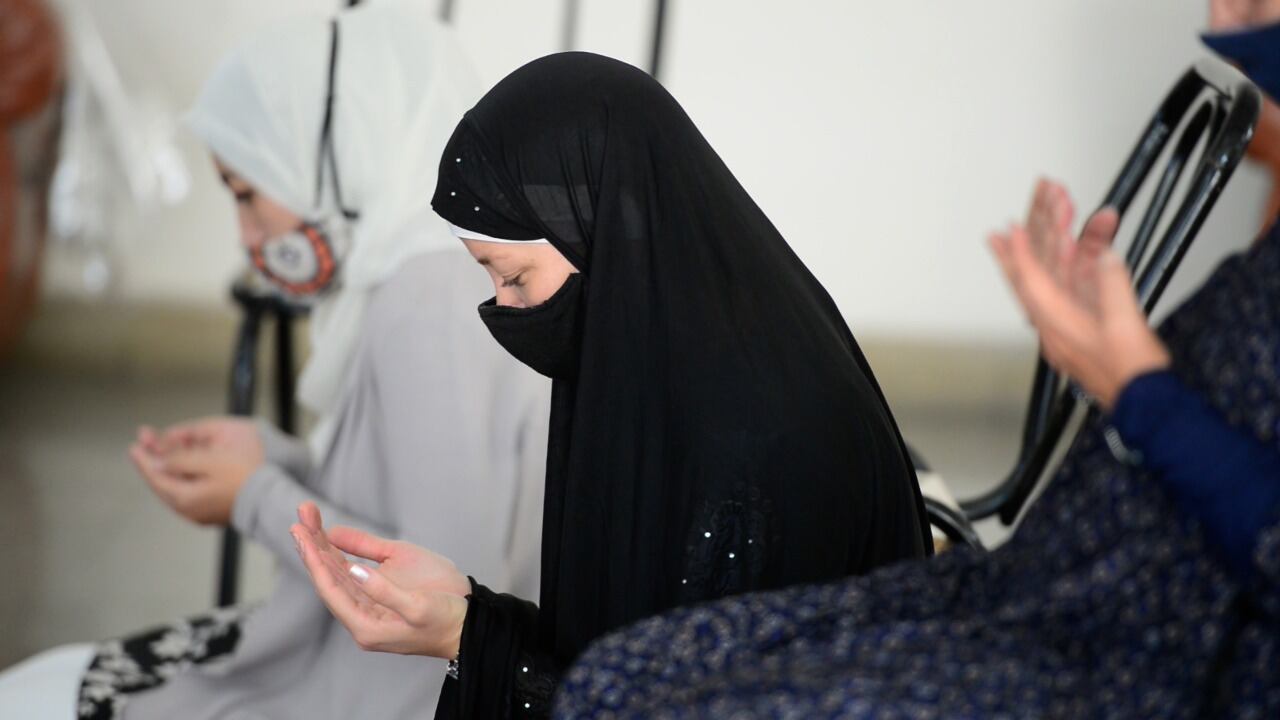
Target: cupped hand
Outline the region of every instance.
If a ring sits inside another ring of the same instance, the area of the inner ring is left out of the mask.
[[[229,525],[236,497],[249,476],[264,463],[264,450],[255,425],[251,420],[230,417],[204,419],[179,424],[159,431],[147,426],[139,428],[137,439],[129,448],[129,457],[154,493],[173,510],[194,523],[205,525]]]
[[[466,596],[471,593],[470,583],[447,558],[407,542],[384,539],[352,528],[336,527],[325,532],[318,507],[309,502],[298,507],[299,522],[290,529],[316,592],[334,616],[346,627],[359,647],[371,651],[430,656],[448,659],[457,656],[467,607]],[[374,562],[376,566],[351,563],[345,553]]]
[[[143,426],[139,429],[138,440],[151,453],[162,455],[177,449],[208,448],[224,450],[243,456],[247,460],[262,461],[265,451],[255,421],[248,418],[229,416],[213,416],[185,421],[160,429]]]
[[[1149,327],[1123,262],[1110,248],[1120,220],[1115,210],[1107,207],[1089,219],[1079,239],[1072,238],[1069,230],[1074,209],[1064,188],[1050,181],[1042,181],[1036,192],[1026,226],[1013,224],[1006,232],[991,235],[990,246],[1027,317],[1040,335],[1042,353],[1050,364],[1077,382],[1107,410],[1113,406],[1117,395],[1136,375],[1169,366],[1168,351]]]

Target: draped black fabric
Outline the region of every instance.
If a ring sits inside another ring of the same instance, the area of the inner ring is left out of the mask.
[[[582,273],[581,349],[575,375],[555,379],[546,484],[537,649],[562,666],[605,631],[674,606],[746,591],[835,578],[928,553],[931,544],[914,473],[890,411],[854,338],[833,302],[670,95],[648,75],[623,63],[583,52],[547,56],[518,69],[492,89],[461,121],[444,153],[433,208],[455,225],[503,239],[548,238]],[[488,631],[463,638],[463,673],[476,654],[502,645],[514,670],[518,643],[495,643]],[[475,614],[495,613],[500,604],[485,603]],[[470,694],[486,692],[473,675]]]
[[[925,563],[904,563],[852,580],[727,599],[645,621],[594,643],[564,677],[557,718],[735,718],[1045,718],[1280,719],[1280,507],[1267,508],[1268,526],[1252,538],[1251,574],[1241,575],[1223,555],[1203,514],[1217,499],[1192,507],[1167,471],[1116,459],[1107,416],[1091,414],[1051,482],[1007,542],[991,553],[963,547]],[[1265,453],[1280,453],[1280,226],[1246,252],[1227,259],[1198,291],[1171,314],[1160,330],[1179,381],[1241,440]],[[1234,475],[1217,468],[1213,492],[1232,493],[1243,483],[1280,482],[1277,476],[1264,477],[1266,462],[1237,464],[1241,451],[1198,442],[1197,450],[1239,470]]]

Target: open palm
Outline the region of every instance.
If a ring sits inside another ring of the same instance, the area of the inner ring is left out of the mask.
[[[1087,312],[1096,319],[1102,320],[1100,275],[1105,255],[1109,250],[1120,219],[1113,209],[1105,209],[1090,218],[1078,240],[1071,231],[1075,218],[1075,207],[1070,195],[1062,185],[1043,178],[1037,184],[1025,226],[1026,239],[1032,254],[1052,281],[1078,308]]]
[[[1106,408],[1111,408],[1120,390],[1138,374],[1169,365],[1168,353],[1148,326],[1123,263],[1109,248],[1120,221],[1116,210],[1107,207],[1090,218],[1078,239],[1070,233],[1074,210],[1065,190],[1054,182],[1040,181],[1026,225],[1013,225],[1007,232],[993,234],[990,244],[1017,298],[1040,337],[1042,353],[1051,365],[1074,379]]]
[[[470,584],[449,559],[410,543],[385,539],[351,528],[337,527],[325,532],[319,510],[313,503],[304,503],[299,509],[300,523],[290,528],[319,597],[364,650],[451,658],[456,655],[467,606],[465,596],[470,593]],[[345,553],[377,563],[376,567],[350,563]]]

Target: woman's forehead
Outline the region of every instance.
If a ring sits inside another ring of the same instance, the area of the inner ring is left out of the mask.
[[[555,253],[554,248],[548,244],[542,243],[509,243],[495,242],[469,238],[462,238],[463,243],[479,264],[486,266],[501,266],[530,261],[545,253]]]
[[[512,251],[511,247],[498,243],[470,238],[461,238],[466,247],[479,264],[484,265],[500,264],[506,261]]]

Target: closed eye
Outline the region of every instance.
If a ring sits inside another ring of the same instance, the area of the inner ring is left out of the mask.
[[[505,288],[522,286],[522,278],[523,272],[507,277],[503,277],[502,280],[501,286]]]

